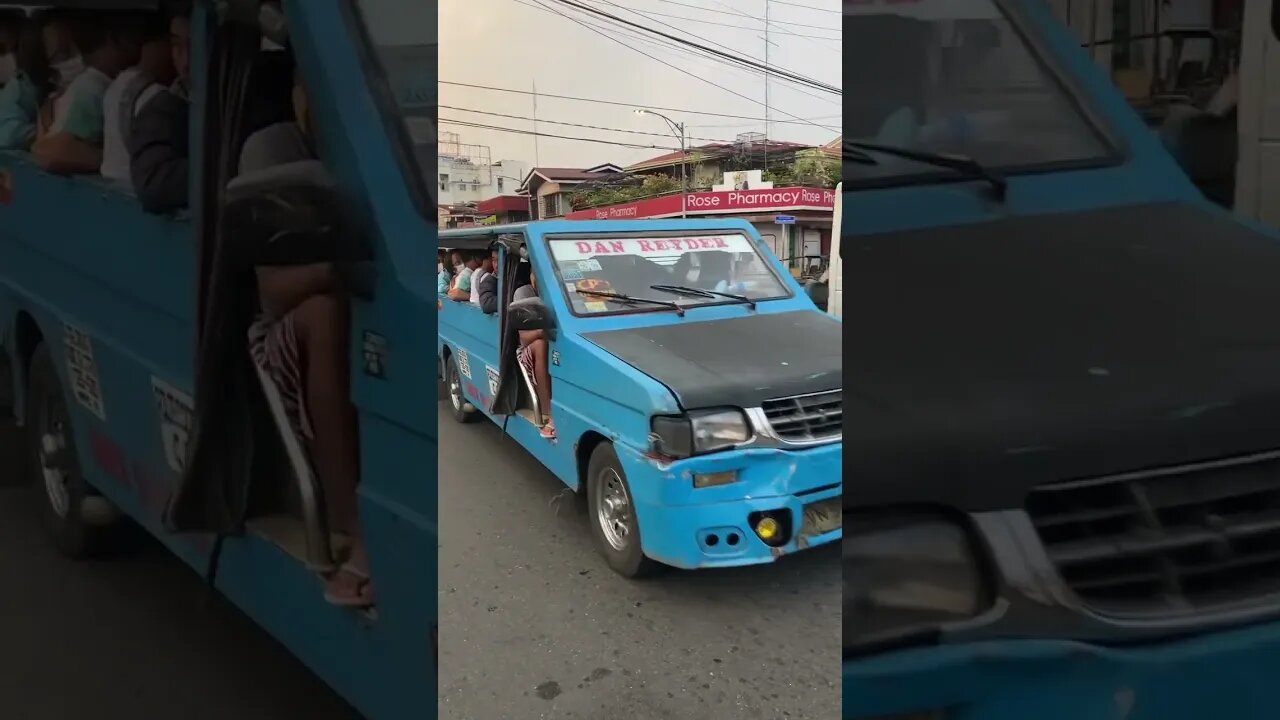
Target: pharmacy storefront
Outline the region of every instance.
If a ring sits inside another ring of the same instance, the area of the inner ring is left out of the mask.
[[[795,268],[817,260],[805,261],[806,257],[815,258],[829,255],[835,190],[812,187],[786,187],[780,188],[711,191],[689,193],[683,198],[678,194],[571,212],[564,217],[569,220],[678,218],[682,216],[703,218],[727,216],[746,220],[754,225],[776,256]]]

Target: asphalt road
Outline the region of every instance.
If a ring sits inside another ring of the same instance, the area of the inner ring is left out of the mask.
[[[225,602],[203,606],[203,585],[198,575],[153,541],[148,541],[128,556],[111,560],[77,563],[63,559],[45,541],[29,490],[0,487],[0,659],[0,717],[16,720],[148,720],[170,718],[186,720],[359,720],[360,716],[263,631]],[[0,486],[14,467],[11,454],[0,444]]]
[[[592,547],[585,507],[553,476],[489,422],[458,425],[441,404],[439,414],[442,461],[440,477],[440,716],[442,720],[643,718],[649,720],[836,719],[840,709],[840,573],[838,549],[833,546],[794,556],[774,565],[730,570],[673,572],[653,580],[630,582],[611,572]]]

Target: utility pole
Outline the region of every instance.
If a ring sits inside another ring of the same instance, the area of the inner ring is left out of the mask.
[[[769,71],[770,57],[770,42],[769,38],[770,28],[769,18],[771,4],[770,0],[765,0],[764,19],[765,24],[764,33],[765,44],[764,53],[764,63],[765,67],[764,82],[765,128],[765,164],[767,170],[768,158],[768,143],[771,137],[771,118],[772,110],[770,102],[770,75]]]
[[[533,137],[535,153],[535,166],[540,166],[539,150],[537,116],[537,102],[536,79],[532,83],[533,120],[533,129],[534,135]]]
[[[681,156],[680,161],[680,170],[682,205],[681,218],[687,218],[687,202],[688,186],[686,174],[686,167],[688,155],[684,122],[678,123],[665,115],[648,109],[638,108],[634,111],[638,116],[647,114],[654,115],[662,119],[669,125],[673,132],[679,139]]]
[[[674,123],[679,135],[681,152],[681,173],[682,219],[687,218],[687,203],[688,185],[686,177],[686,166],[688,155],[685,138],[685,123]]]

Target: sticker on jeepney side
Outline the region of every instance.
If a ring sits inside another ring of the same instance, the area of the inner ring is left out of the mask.
[[[486,371],[488,383],[489,394],[491,398],[496,397],[498,392],[499,380],[499,371],[492,367],[486,365]]]
[[[387,342],[385,336],[365,330],[363,340],[364,373],[368,376],[384,380],[387,352]]]
[[[458,350],[457,355],[458,364],[460,373],[469,380],[472,379],[471,370],[469,363],[469,354],[464,350]]]
[[[77,402],[100,420],[105,421],[105,410],[99,373],[94,355],[92,339],[86,331],[70,324],[64,324],[64,340],[68,377],[71,391]]]
[[[194,403],[189,396],[153,375],[151,381],[159,422],[162,444],[167,465],[175,472],[180,474],[184,471],[186,457],[194,422]]]

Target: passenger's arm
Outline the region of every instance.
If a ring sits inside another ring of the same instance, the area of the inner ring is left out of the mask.
[[[334,267],[330,262],[294,266],[274,266],[258,267],[257,272],[260,297],[264,312],[271,317],[281,317],[310,297],[332,291],[337,285]]]
[[[189,162],[186,138],[175,137],[175,132],[186,132],[188,114],[185,102],[163,91],[145,104],[133,122],[128,143],[131,160],[131,179],[134,191],[145,210],[158,215],[187,208],[189,197]]]
[[[102,162],[102,148],[94,146],[65,132],[43,136],[32,145],[31,151],[38,166],[47,172],[60,175],[95,174],[99,172]]]
[[[454,286],[448,291],[448,297],[452,300],[460,302],[470,302],[470,282],[473,278],[469,276],[460,274],[455,281]]]
[[[99,173],[102,162],[103,110],[101,97],[88,93],[80,93],[72,98],[59,132],[43,135],[37,139],[32,148],[34,159],[41,168],[48,172],[65,175]]]

